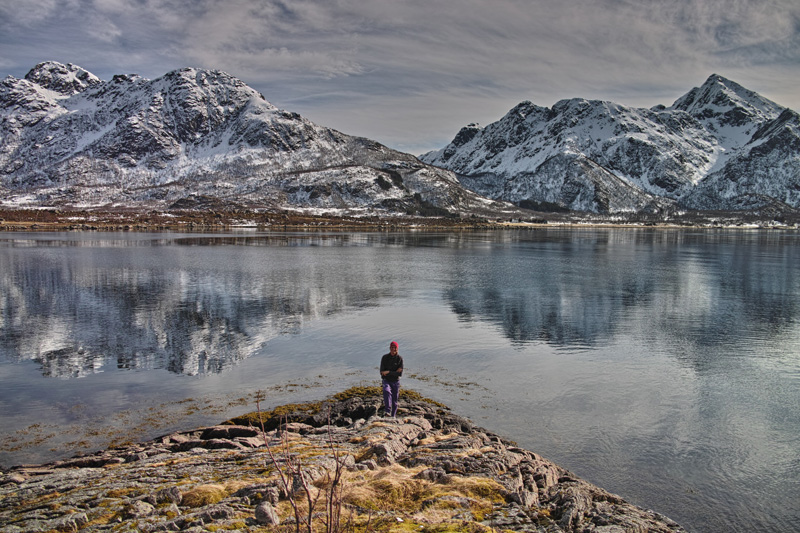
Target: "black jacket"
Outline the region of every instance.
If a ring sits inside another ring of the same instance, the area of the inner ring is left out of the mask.
[[[399,354],[394,356],[389,353],[382,356],[380,367],[380,372],[389,371],[389,373],[385,376],[381,374],[382,379],[390,382],[398,381],[402,375],[403,361],[402,357]]]

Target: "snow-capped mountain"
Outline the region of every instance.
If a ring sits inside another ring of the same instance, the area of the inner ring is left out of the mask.
[[[527,101],[516,106],[501,119],[483,128],[473,123],[462,129],[448,146],[420,157],[422,161],[454,171],[465,186],[488,197],[540,208],[556,207],[604,213],[626,211],[660,210],[675,205],[699,209],[748,209],[771,205],[800,207],[800,115],[722,77],[712,74],[705,83],[677,100],[671,107],[657,106],[651,109],[634,108],[610,102],[575,99],[559,101],[551,108],[539,107]]]
[[[22,80],[10,76],[0,82],[0,203],[7,206],[46,205],[189,207],[208,199],[248,208],[315,208],[327,211],[366,212],[370,211],[455,213],[474,212],[497,205],[461,187],[453,173],[423,163],[413,156],[397,152],[368,139],[350,136],[315,124],[297,114],[276,108],[243,82],[223,72],[189,68],[174,71],[152,81],[136,75],[118,75],[105,82],[78,66],[49,62],[37,65]]]

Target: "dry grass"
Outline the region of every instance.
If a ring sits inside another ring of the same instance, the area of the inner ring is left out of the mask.
[[[410,517],[416,522],[437,523],[448,520],[455,514],[469,511],[479,520],[492,509],[494,504],[503,502],[505,490],[500,484],[489,478],[473,476],[450,476],[448,483],[435,483],[414,477],[426,467],[406,468],[396,464],[374,471],[349,472],[345,480],[344,499],[345,504],[364,510],[397,513]],[[467,507],[455,503],[456,498],[470,501]]]
[[[252,484],[254,480],[234,480],[224,483],[198,485],[182,493],[182,505],[194,508],[216,504],[237,491]]]
[[[183,497],[182,504],[186,506],[196,508],[216,504],[229,495],[224,486],[219,484],[206,484],[194,487],[186,492],[182,493]]]

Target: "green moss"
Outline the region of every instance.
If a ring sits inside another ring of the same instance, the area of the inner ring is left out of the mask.
[[[355,397],[381,397],[382,392],[380,387],[376,386],[356,386],[333,395],[332,399],[340,401],[346,400]]]
[[[381,388],[377,386],[356,386],[335,394],[325,401],[317,401],[301,403],[286,404],[267,411],[262,411],[260,421],[258,411],[237,416],[222,423],[229,425],[242,425],[258,427],[263,422],[267,430],[277,427],[278,420],[299,421],[319,413],[326,401],[342,401],[356,397],[380,399],[382,394]],[[417,392],[409,389],[400,389],[400,399],[428,402],[443,409],[448,409],[445,405],[423,396]]]
[[[236,417],[222,423],[231,425],[242,425],[258,427],[263,422],[268,430],[271,427],[270,421],[281,419],[286,419],[291,422],[297,420],[298,415],[305,416],[312,416],[318,413],[322,404],[321,402],[307,402],[309,403],[289,404],[280,406],[268,411],[262,411],[260,421],[258,412],[252,412]]]

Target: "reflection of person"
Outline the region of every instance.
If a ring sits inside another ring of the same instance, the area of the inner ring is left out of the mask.
[[[396,417],[400,384],[398,379],[402,376],[403,368],[403,360],[398,351],[398,343],[394,341],[390,343],[390,351],[381,358],[380,369],[380,374],[382,378],[382,383],[384,406],[386,416]]]

